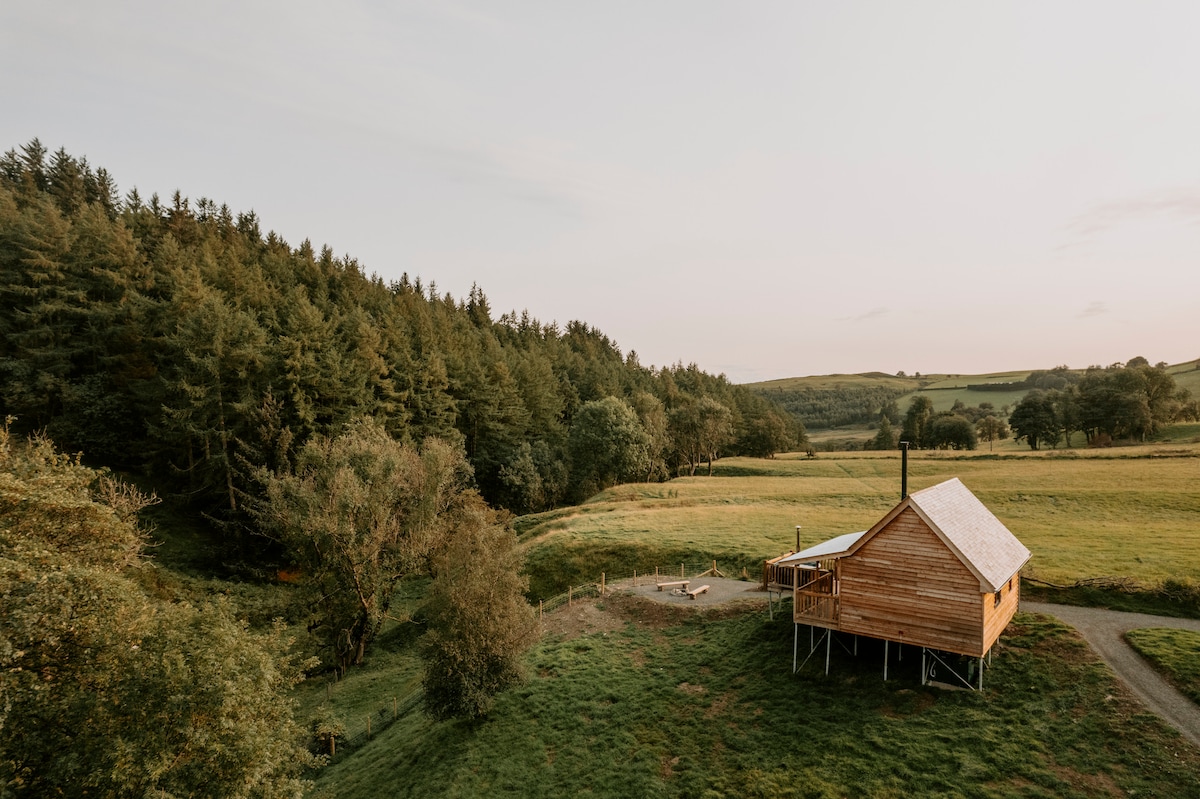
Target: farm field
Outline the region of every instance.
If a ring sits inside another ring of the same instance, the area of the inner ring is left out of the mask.
[[[518,520],[518,529],[529,557],[534,593],[565,590],[564,581],[592,581],[603,571],[611,573],[685,560],[693,563],[716,557],[723,569],[755,575],[760,562],[795,546],[795,525],[800,524],[802,547],[839,534],[867,529],[900,499],[900,459],[897,452],[822,453],[815,460],[796,454],[769,460],[729,458],[717,462],[714,475],[682,478],[667,483],[624,485],[599,494],[583,505]],[[958,476],[1034,553],[1025,575],[1060,584],[1096,577],[1123,577],[1151,586],[1169,578],[1200,583],[1200,448],[1192,443],[1091,450],[990,453],[911,452],[908,490],[913,491]]]

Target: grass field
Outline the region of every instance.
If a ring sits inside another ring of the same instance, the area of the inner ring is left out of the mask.
[[[916,675],[917,656],[893,663],[889,682],[881,679],[881,654],[864,644],[857,659],[836,649],[829,678],[811,663],[797,675],[791,675],[792,626],[787,619],[768,620],[760,607],[742,613],[691,613],[628,598],[605,600],[607,622],[582,635],[547,637],[529,654],[530,682],[501,696],[491,717],[480,723],[440,723],[411,712],[361,748],[318,774],[318,795],[348,799],[383,796],[656,797],[802,797],[812,799],[855,797],[1017,797],[1200,796],[1200,752],[1139,707],[1074,634],[1044,617],[1020,615],[999,648],[982,694],[922,688]]]
[[[1186,630],[1159,628],[1133,630],[1126,634],[1126,641],[1182,692],[1195,702],[1200,703],[1200,633]]]
[[[857,374],[840,374],[784,378],[750,384],[754,389],[769,391],[830,390],[845,387],[865,387],[870,386],[900,389],[906,392],[895,401],[902,411],[906,409],[913,398],[919,395],[930,399],[936,412],[950,410],[957,400],[968,406],[976,406],[983,402],[989,402],[998,409],[1014,405],[1028,393],[1027,389],[1007,391],[980,391],[967,389],[968,384],[1006,383],[1022,381],[1030,375],[1030,370],[966,375],[958,374],[923,374],[919,379],[913,376],[902,377],[876,372]],[[1195,397],[1200,397],[1200,361],[1190,361],[1167,368],[1179,388],[1187,389]],[[869,434],[861,439],[870,439]]]
[[[628,484],[597,495],[584,505],[518,520],[518,530],[529,557],[533,595],[542,597],[565,589],[566,584],[597,579],[601,570],[611,573],[684,560],[697,562],[716,557],[723,569],[754,574],[761,561],[795,546],[795,525],[802,525],[802,544],[808,545],[840,534],[867,529],[899,500],[900,465],[897,453],[826,453],[814,459],[796,455],[769,460],[734,458],[719,460],[714,477],[681,478],[664,484]],[[914,491],[953,477],[959,477],[1034,553],[1026,574],[1059,584],[1095,577],[1126,577],[1150,586],[1167,579],[1200,582],[1200,446],[1181,444],[1034,453],[1009,450],[1004,454],[920,452],[910,454],[909,490]]]
[[[1143,710],[1072,631],[1047,618],[1021,613],[1002,639],[983,694],[920,687],[915,653],[890,666],[890,681],[882,682],[880,643],[863,641],[857,659],[835,646],[830,677],[813,662],[793,677],[791,620],[768,620],[760,604],[689,612],[630,597],[610,597],[553,616],[566,620],[528,653],[529,682],[500,696],[490,717],[482,722],[435,722],[413,709],[317,774],[319,797],[436,796],[805,797],[988,797],[1200,796],[1200,752]],[[871,525],[899,500],[900,463],[896,452],[719,460],[714,476],[615,487],[578,506],[516,519],[537,597],[612,574],[715,558],[726,572],[756,574],[763,558],[791,549],[800,523],[803,545]],[[1200,429],[1175,427],[1170,443],[1109,449],[1033,453],[1014,447],[993,453],[911,453],[910,491],[959,476],[1034,553],[1030,572],[1053,583],[1105,576],[1194,586],[1200,579],[1200,449],[1194,442]],[[353,732],[395,696],[401,704],[418,689],[420,668],[414,649],[419,624],[391,625],[366,664],[336,684],[310,683],[300,688],[301,717],[340,717]],[[1140,647],[1182,686],[1197,687],[1195,640],[1148,633]]]

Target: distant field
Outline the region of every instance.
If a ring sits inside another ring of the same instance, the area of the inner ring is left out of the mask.
[[[913,376],[899,377],[878,372],[855,374],[840,374],[785,378],[749,384],[751,388],[762,391],[768,398],[772,391],[789,392],[809,390],[832,391],[842,388],[861,388],[874,387],[896,389],[906,391],[896,401],[901,411],[906,409],[915,396],[923,396],[930,399],[936,411],[949,410],[958,400],[968,406],[976,406],[983,402],[989,402],[998,409],[1014,405],[1028,393],[1028,388],[1009,391],[990,391],[968,390],[967,385],[1016,382],[1022,381],[1030,375],[1031,370],[966,375],[962,374],[922,374],[920,378]],[[1178,387],[1189,390],[1194,396],[1200,397],[1200,374],[1196,360],[1168,367]],[[1053,365],[1044,365],[1037,368],[1049,368]]]
[[[968,406],[977,406],[984,402],[990,402],[997,410],[1016,405],[1028,392],[1027,388],[1008,391],[975,391],[967,389],[964,381],[959,381],[943,381],[944,385],[936,387],[928,387],[920,391],[904,395],[897,400],[897,405],[902,411],[907,409],[913,398],[917,396],[928,397],[932,403],[935,412],[948,411],[959,401]]]
[[[877,372],[858,374],[840,374],[813,376],[785,378],[748,384],[754,388],[786,390],[809,389],[821,389],[826,390],[847,387],[878,386],[908,390],[915,390],[925,382],[945,378],[945,374],[926,376],[920,379],[913,377],[900,377]]]
[[[1196,368],[1200,360],[1172,366],[1168,370],[1175,380],[1178,387],[1188,389],[1194,397],[1200,397],[1200,370]]]
[[[528,550],[536,589],[551,591],[557,579],[595,579],[601,570],[613,572],[686,558],[691,562],[713,557],[735,572],[745,567],[752,575],[763,558],[779,554],[795,545],[795,525],[799,524],[804,545],[869,527],[899,500],[900,462],[896,453],[825,453],[814,459],[793,455],[770,460],[735,458],[718,461],[715,477],[682,478],[663,484],[635,484],[612,489],[575,508],[518,520],[521,538]],[[1058,584],[1093,577],[1128,577],[1150,586],[1168,578],[1200,580],[1200,445],[1183,444],[1036,453],[1007,450],[1004,454],[915,452],[910,457],[910,492],[958,476],[1035,553],[1027,573]]]

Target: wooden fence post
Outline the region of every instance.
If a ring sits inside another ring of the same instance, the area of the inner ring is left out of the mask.
[[[600,594],[602,598],[605,592],[605,588],[606,576],[604,572],[602,572],[600,584]]]
[[[568,592],[568,607],[572,606],[573,602],[573,588],[569,585]]]
[[[637,573],[635,568],[633,571],[633,584],[635,588],[636,588],[638,584],[637,581]]]
[[[681,579],[685,579],[686,575],[685,574],[684,564],[682,562],[681,565],[681,570],[680,575]]]
[[[543,604],[543,600],[539,599],[539,621],[542,621],[544,617]]]

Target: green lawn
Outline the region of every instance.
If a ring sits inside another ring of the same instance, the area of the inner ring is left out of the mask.
[[[1195,702],[1200,703],[1200,633],[1187,630],[1156,628],[1131,630],[1125,637],[1129,644],[1182,692]]]
[[[1020,615],[997,651],[984,693],[943,691],[918,685],[915,652],[892,664],[890,681],[881,680],[881,654],[863,642],[858,659],[836,648],[830,677],[810,663],[799,675],[791,675],[792,626],[787,619],[768,620],[760,607],[740,614],[669,613],[633,599],[609,599],[604,610],[619,622],[576,638],[546,638],[528,654],[529,682],[501,696],[492,715],[483,723],[435,722],[413,712],[318,775],[322,795],[352,799],[381,796],[660,797],[1059,797],[1200,795],[1200,753],[1154,717],[1144,714],[1074,633],[1044,617]]]
[[[795,543],[795,525],[801,524],[803,545],[868,528],[899,500],[900,464],[896,453],[833,453],[816,457],[792,456],[768,460],[733,458],[718,461],[715,476],[682,478],[663,484],[625,485],[598,495],[582,506],[519,520],[519,529],[530,558],[534,596],[565,590],[566,583],[598,580],[600,570],[611,573],[680,561],[701,562],[712,557],[736,572],[790,549]],[[1160,445],[1111,449],[1009,454],[916,452],[910,456],[910,492],[958,476],[1034,553],[1026,574],[1060,584],[1093,577],[1127,577],[1150,586],[1169,578],[1200,583],[1200,448],[1193,445]]]

